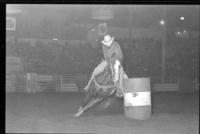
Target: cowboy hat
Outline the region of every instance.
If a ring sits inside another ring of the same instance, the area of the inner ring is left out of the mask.
[[[105,35],[104,38],[105,39],[100,42],[103,43],[105,45],[106,45],[110,46],[114,40],[114,37],[112,37],[109,35]]]

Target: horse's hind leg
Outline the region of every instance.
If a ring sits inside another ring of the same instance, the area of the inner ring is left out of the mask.
[[[100,98],[93,97],[89,97],[88,103],[83,107],[79,109],[78,113],[77,113],[73,116],[78,117],[84,113],[85,111],[94,106],[100,102],[107,99],[112,96],[114,96],[114,95],[116,91],[114,88],[108,95],[109,96],[104,96]]]
[[[81,109],[80,110],[77,115],[78,118],[83,112],[84,112],[90,108],[94,106],[100,102],[107,99],[115,94],[116,90],[113,89],[108,96],[105,96],[100,98],[92,97],[88,103],[89,104],[87,104]]]
[[[95,105],[99,102],[103,100],[103,98],[92,98],[89,102],[89,103],[84,106],[79,112],[74,115],[76,117],[80,117],[80,115],[81,115],[87,110]]]

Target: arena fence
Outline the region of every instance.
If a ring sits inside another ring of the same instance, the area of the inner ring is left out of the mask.
[[[91,76],[83,74],[77,75],[68,74],[62,75],[53,74],[51,75],[43,75],[35,73],[23,73],[19,72],[21,73],[14,73],[6,74],[6,92],[25,92],[29,93],[46,92],[75,92],[82,91],[84,87],[87,83],[90,77]],[[176,78],[171,78],[171,80],[164,83],[155,80],[159,78],[151,78],[151,85],[152,91],[189,91],[187,92],[194,91],[199,91],[199,82],[197,81],[194,82],[189,79],[183,79],[183,80]]]

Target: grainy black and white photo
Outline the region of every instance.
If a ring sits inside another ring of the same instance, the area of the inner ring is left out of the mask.
[[[200,5],[143,5],[89,4],[6,4],[6,67],[5,80],[6,100],[5,123],[6,133],[87,133],[110,134],[199,134],[199,64],[200,26]]]

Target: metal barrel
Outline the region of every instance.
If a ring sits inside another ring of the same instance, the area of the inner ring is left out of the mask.
[[[123,87],[124,85],[124,112],[126,117],[134,119],[143,120],[147,119],[151,117],[151,111],[152,113],[151,106],[151,93],[150,82],[150,78],[128,78],[130,79],[125,79],[124,82]]]

